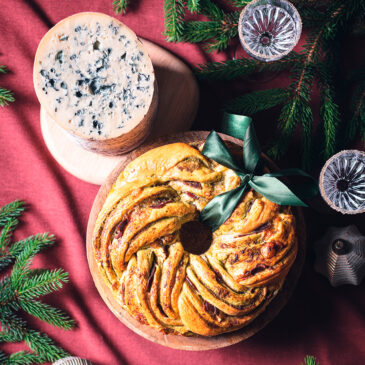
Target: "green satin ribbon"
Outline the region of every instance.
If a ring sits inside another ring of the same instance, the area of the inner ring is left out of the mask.
[[[229,218],[241,199],[247,187],[249,186],[262,195],[274,203],[282,205],[303,206],[307,206],[302,199],[309,199],[318,194],[318,182],[308,174],[297,168],[282,170],[276,173],[268,173],[261,176],[256,174],[260,173],[261,157],[261,150],[256,136],[251,118],[246,116],[225,113],[223,119],[223,131],[227,134],[244,141],[243,148],[243,157],[242,162],[235,161],[220,136],[214,131],[210,133],[205,142],[202,153],[209,158],[233,170],[241,180],[240,186],[234,189],[221,194],[212,199],[201,212],[200,217],[201,221],[211,227],[212,231],[216,230]],[[291,176],[296,176],[302,177],[306,180],[304,184],[294,186],[290,189],[276,177]]]

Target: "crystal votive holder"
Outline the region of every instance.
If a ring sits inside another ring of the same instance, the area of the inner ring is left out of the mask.
[[[356,150],[344,150],[331,157],[326,163],[322,169],[320,176],[320,191],[323,198],[331,208],[344,214],[357,214],[365,212],[365,152]]]
[[[268,62],[280,59],[289,53],[296,45],[300,37],[302,29],[302,23],[301,18],[296,8],[288,0],[255,0],[245,6],[241,13],[238,25],[238,32],[241,44],[244,49],[249,55],[258,60]]]

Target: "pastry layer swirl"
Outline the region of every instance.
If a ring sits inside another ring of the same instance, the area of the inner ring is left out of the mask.
[[[226,332],[234,331],[247,325],[262,313],[280,289],[297,254],[297,243],[294,217],[289,208],[274,204],[253,190],[248,190],[229,219],[213,233],[211,245],[207,251],[199,255],[187,252],[181,241],[182,227],[195,227],[190,222],[198,221],[200,212],[209,201],[219,194],[239,186],[240,181],[233,171],[205,157],[197,147],[182,143],[175,143],[153,149],[129,163],[113,185],[97,218],[92,237],[93,252],[101,274],[121,306],[140,322],[164,332],[185,335],[213,336]]]

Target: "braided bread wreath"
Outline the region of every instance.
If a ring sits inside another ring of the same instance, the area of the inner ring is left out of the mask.
[[[92,253],[100,274],[121,307],[137,320],[162,332],[188,336],[214,336],[239,329],[246,326],[262,313],[282,287],[288,272],[296,257],[298,248],[294,216],[289,207],[279,206],[252,190],[246,192],[230,218],[213,233],[210,247],[205,253],[198,255],[187,252],[182,244],[181,235],[192,238],[201,236],[201,228],[193,223],[199,220],[199,213],[213,197],[238,186],[240,181],[234,172],[201,154],[203,142],[193,144],[175,143],[152,149],[135,159],[126,166],[113,185],[97,217],[91,237]]]

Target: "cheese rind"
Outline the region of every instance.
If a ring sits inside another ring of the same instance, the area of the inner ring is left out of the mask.
[[[152,63],[144,47],[135,34],[126,26],[112,17],[99,13],[79,13],[63,20],[57,24],[42,38],[36,54],[33,74],[35,90],[39,100],[51,118],[72,134],[88,141],[96,141],[111,140],[127,134],[141,123],[148,129],[156,107],[157,91]],[[140,126],[138,134],[144,133]]]

